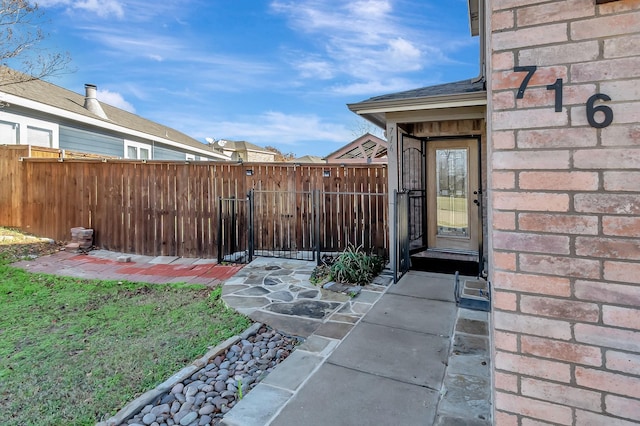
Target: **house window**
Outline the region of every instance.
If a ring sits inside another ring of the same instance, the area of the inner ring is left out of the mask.
[[[18,124],[4,121],[0,121],[0,144],[18,144]]]
[[[196,160],[196,156],[192,154],[186,153],[186,160],[189,161],[194,161]]]
[[[53,135],[51,130],[31,126],[27,126],[27,140],[29,144],[34,146],[49,147],[53,147]]]
[[[151,146],[147,144],[137,142],[127,141],[125,139],[124,146],[124,154],[125,158],[130,159],[140,159],[144,160],[151,159]]]

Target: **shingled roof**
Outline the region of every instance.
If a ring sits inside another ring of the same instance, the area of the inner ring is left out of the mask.
[[[106,115],[107,119],[93,113],[84,107],[85,96],[63,88],[42,80],[30,78],[24,74],[7,67],[0,67],[0,93],[5,93],[53,107],[89,118],[113,124],[132,130],[202,150],[210,150],[207,145],[185,134],[174,129],[141,117],[137,115],[105,103],[99,102]],[[212,153],[214,157],[220,154]]]

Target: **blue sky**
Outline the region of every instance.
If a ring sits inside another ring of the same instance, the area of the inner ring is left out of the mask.
[[[49,78],[50,82],[83,94],[85,82],[97,85],[100,100],[177,129],[203,142],[205,138],[245,140],[261,146],[271,145],[297,156],[329,154],[357,137],[362,127],[357,117],[345,105],[379,95],[474,77],[478,74],[478,39],[471,37],[468,29],[467,0],[272,0],[39,0],[39,4],[48,21],[43,30],[49,34],[45,44],[47,48],[70,52],[71,57],[70,72]]]

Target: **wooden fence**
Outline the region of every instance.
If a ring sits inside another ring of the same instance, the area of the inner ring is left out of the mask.
[[[298,194],[318,190],[324,200],[321,221],[324,249],[342,249],[347,244],[370,244],[379,252],[388,250],[387,168],[380,165],[350,166],[280,163],[180,162],[74,158],[66,152],[64,160],[59,150],[20,146],[0,146],[0,225],[17,227],[35,234],[63,241],[69,240],[71,227],[81,226],[94,229],[94,241],[96,246],[104,249],[139,254],[214,258],[217,254],[219,198],[244,198],[251,189],[264,193],[271,192],[282,195],[261,198],[261,204],[256,206],[256,212],[260,212],[260,232],[267,233],[276,228],[272,224],[291,216],[305,218],[305,206]],[[295,235],[308,235],[302,228]],[[297,226],[302,227],[305,221],[300,219]],[[348,194],[338,200],[339,194]]]

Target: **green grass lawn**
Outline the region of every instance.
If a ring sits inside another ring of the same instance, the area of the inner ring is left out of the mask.
[[[69,278],[27,273],[7,265],[13,257],[2,253],[0,245],[0,415],[2,425],[92,425],[111,416],[134,397],[156,385],[206,352],[208,348],[243,330],[251,324],[248,319],[225,308],[219,298],[221,292],[194,285],[151,285]]]

